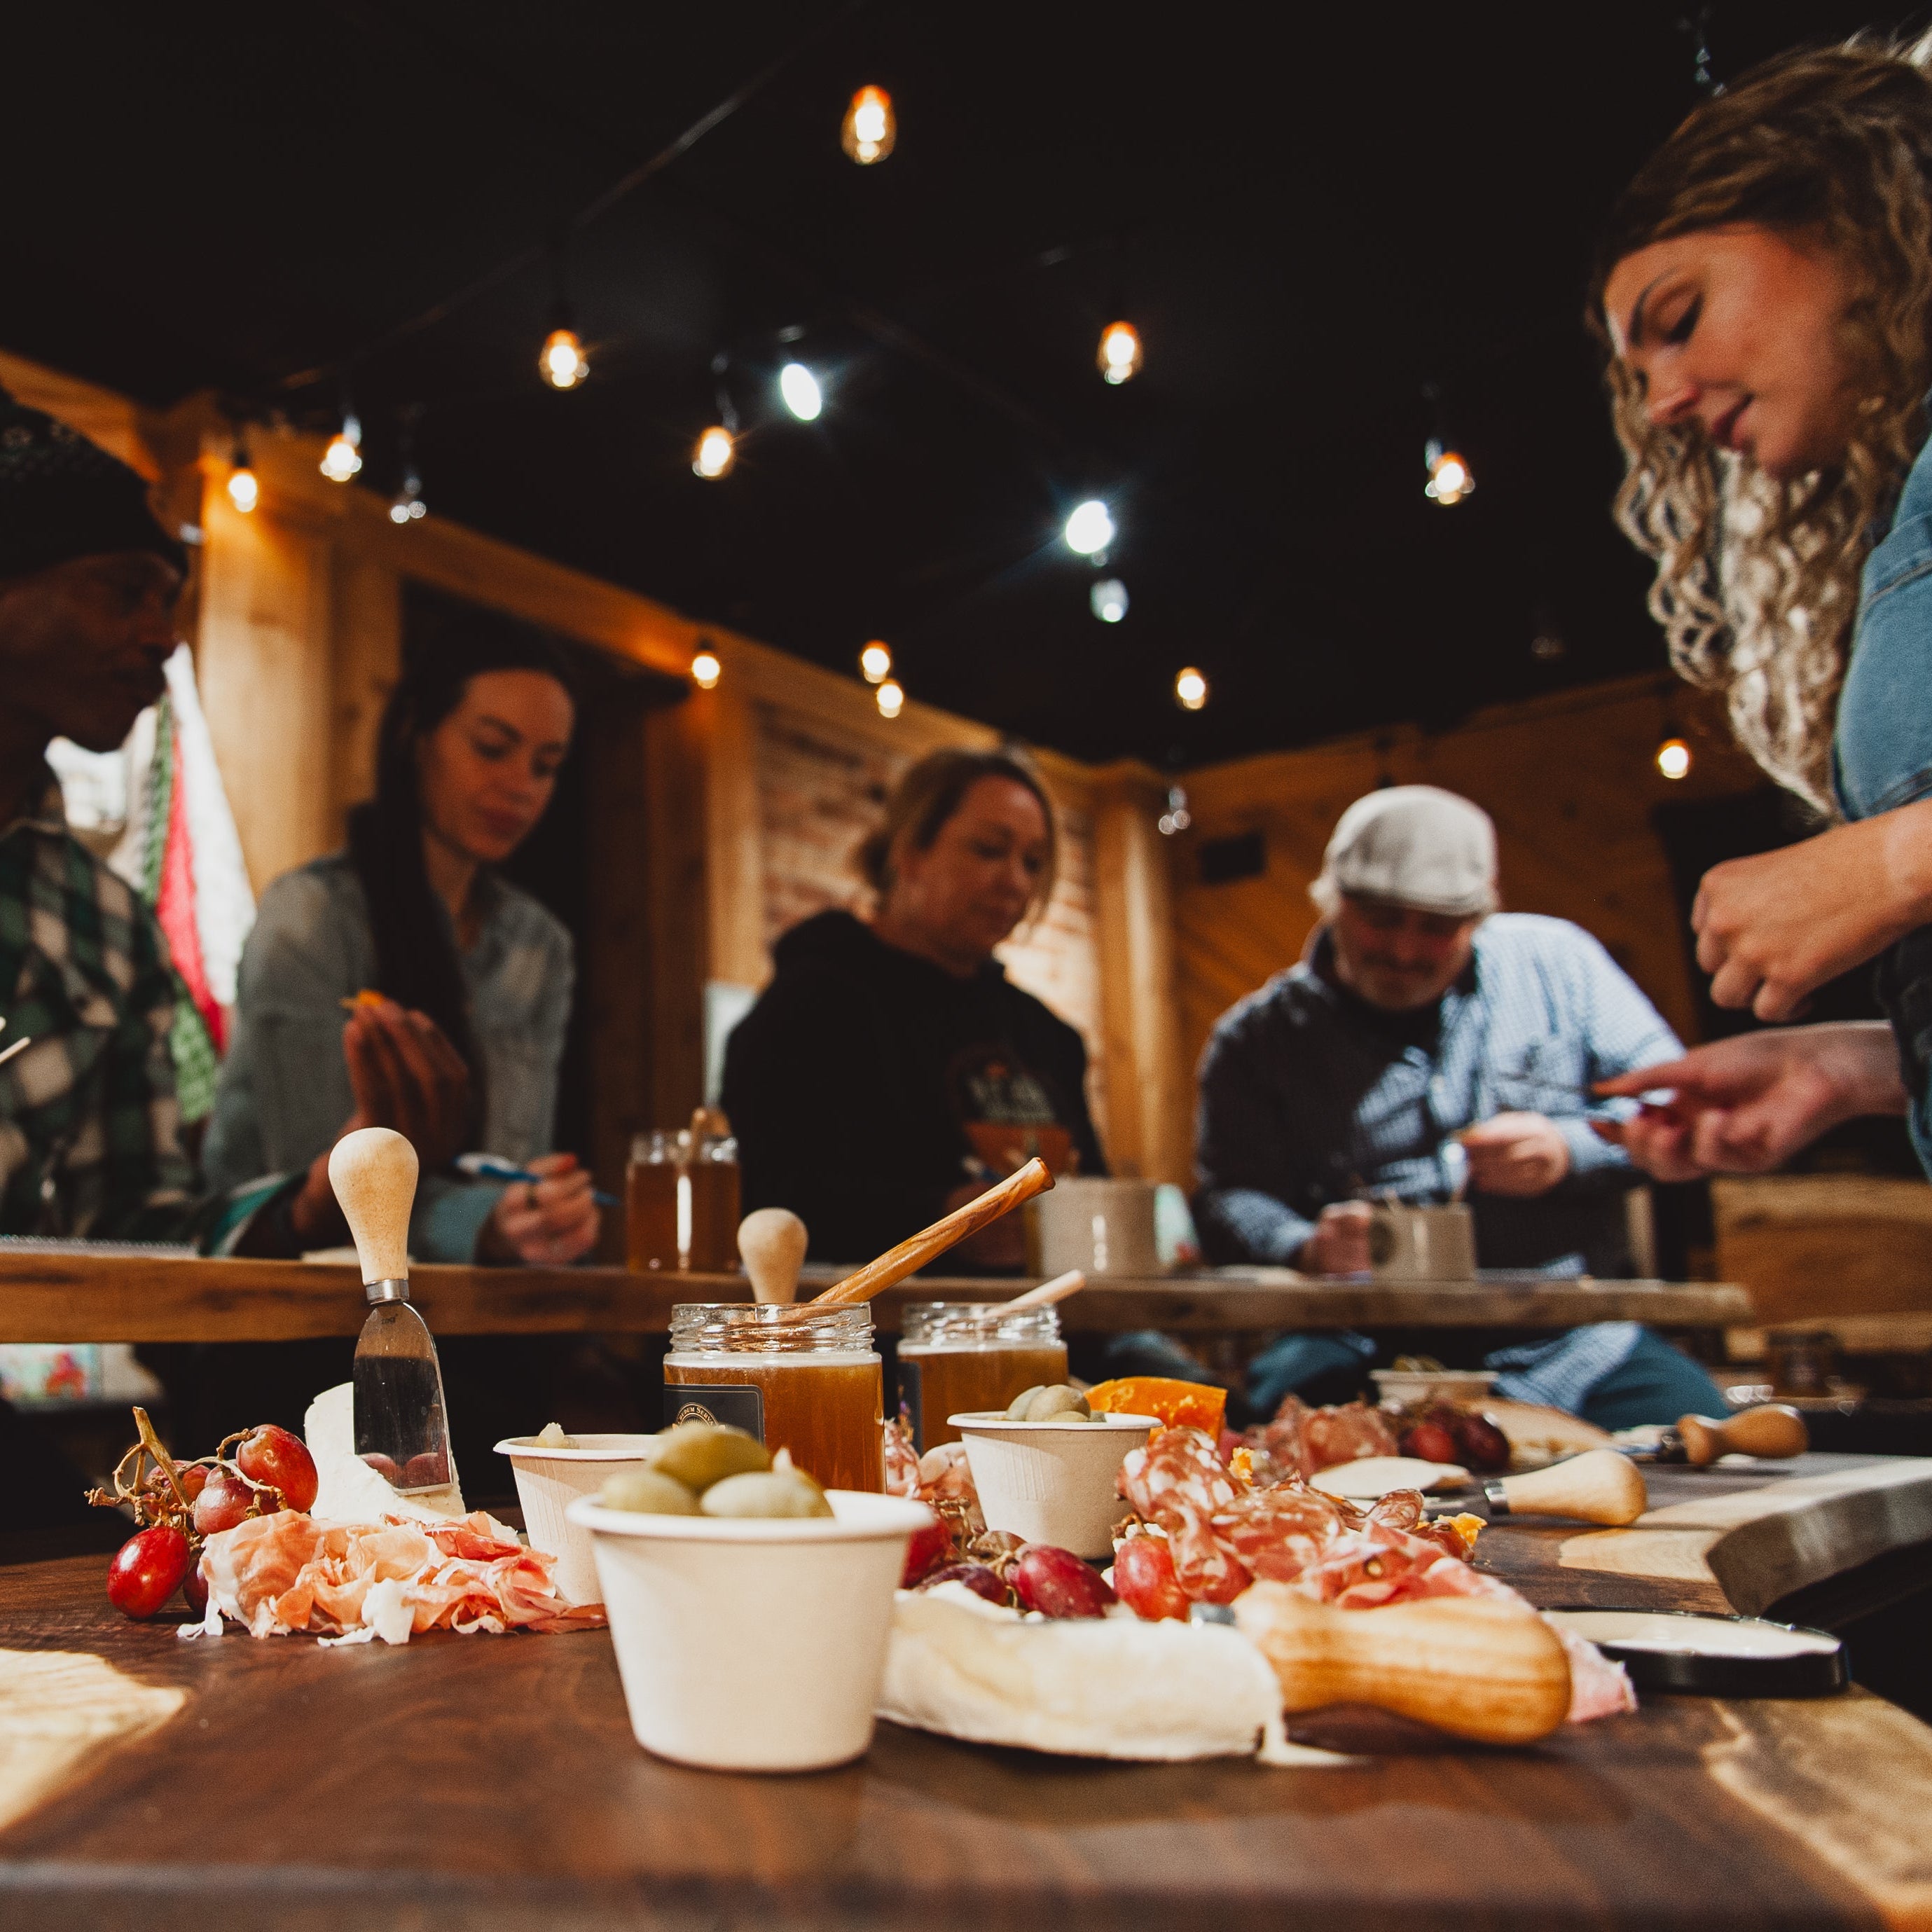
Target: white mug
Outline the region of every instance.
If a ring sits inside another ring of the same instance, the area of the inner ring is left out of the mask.
[[[1027,1204],[1029,1265],[1033,1272],[1049,1277],[1076,1268],[1090,1274],[1143,1276],[1169,1272],[1160,1258],[1156,1230],[1156,1186],[1139,1179],[1074,1177],[1058,1180],[1054,1188]]]
[[[1394,1280],[1473,1280],[1478,1270],[1472,1210],[1465,1204],[1426,1205],[1378,1202],[1373,1204],[1370,1232],[1371,1269],[1376,1278]]]

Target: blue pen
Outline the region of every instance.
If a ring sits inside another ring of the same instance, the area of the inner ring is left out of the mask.
[[[464,1174],[476,1178],[536,1184],[547,1178],[485,1153],[467,1153],[458,1156],[454,1164]],[[602,1191],[595,1191],[592,1199],[602,1208],[618,1205],[617,1197]]]

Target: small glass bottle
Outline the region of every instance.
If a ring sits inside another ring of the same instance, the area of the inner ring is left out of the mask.
[[[685,1266],[693,1272],[723,1274],[735,1270],[739,1262],[736,1232],[741,1216],[741,1177],[736,1138],[727,1133],[693,1137],[689,1160],[689,1236]]]
[[[1030,1388],[1064,1383],[1068,1372],[1067,1352],[1053,1305],[1010,1312],[1004,1304],[934,1302],[909,1304],[902,1310],[898,1363],[898,1410],[920,1452],[961,1438],[946,1418],[955,1413],[1005,1409],[1016,1396]]]
[[[880,1492],[884,1490],[883,1382],[880,1358],[874,1348],[869,1306],[843,1306],[802,1316],[786,1306],[736,1303],[678,1304],[672,1310],[670,1350],[664,1361],[664,1424],[707,1420],[744,1429],[772,1450],[788,1448],[794,1462],[824,1486]]]
[[[675,1270],[680,1264],[679,1198],[682,1163],[676,1132],[659,1130],[637,1134],[633,1138],[626,1184],[627,1264],[632,1271]]]

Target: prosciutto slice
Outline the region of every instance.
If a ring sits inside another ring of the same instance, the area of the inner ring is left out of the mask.
[[[498,1634],[514,1629],[557,1632],[602,1624],[601,1608],[570,1606],[556,1593],[552,1576],[555,1558],[523,1547],[514,1533],[482,1511],[440,1522],[421,1522],[391,1517],[375,1526],[322,1522],[300,1512],[285,1511],[246,1521],[207,1538],[201,1559],[212,1610],[244,1624],[256,1637],[304,1632],[337,1638],[380,1634],[392,1642],[433,1628]]]

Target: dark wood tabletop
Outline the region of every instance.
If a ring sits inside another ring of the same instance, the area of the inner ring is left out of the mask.
[[[1175,1766],[1106,1765],[956,1744],[884,1725],[861,1763],[827,1774],[766,1778],[690,1772],[649,1757],[631,1738],[608,1636],[429,1638],[325,1652],[306,1639],[178,1641],[171,1624],[128,1624],[104,1603],[99,1556],[0,1568],[0,1920],[13,1932],[84,1925],[158,1932],[390,1927],[483,1932],[540,1928],[920,1928],[920,1932],[1036,1932],[1043,1925],[1281,1932],[1283,1928],[1908,1926],[1932,1920],[1932,1730],[1868,1694],[1782,1703],[1651,1696],[1636,1714],[1564,1730],[1533,1749],[1426,1750],[1320,1768],[1270,1769],[1238,1760]],[[47,1653],[159,1705],[64,1767],[37,1802],[26,1792],[10,1680]],[[1822,1480],[1859,1495],[1858,1459],[1835,1458],[1776,1472],[1656,1472],[1660,1511]],[[1561,1534],[1513,1522],[1484,1532],[1481,1558],[1547,1602],[1566,1594]],[[1932,1502],[1932,1463],[1876,1482],[1912,1508],[1892,1518],[1904,1535]],[[1807,1492],[1744,1516],[1844,1514]]]
[[[1489,1276],[1475,1282],[1381,1282],[1354,1278],[1306,1278],[1286,1270],[1244,1268],[1148,1278],[1095,1276],[1084,1292],[1059,1305],[1062,1326],[1069,1334],[1116,1333],[1148,1328],[1197,1334],[1300,1328],[1449,1328],[1562,1329],[1598,1321],[1636,1319],[1664,1328],[1716,1329],[1753,1320],[1749,1298],[1736,1286]],[[365,1313],[357,1269],[350,1264],[0,1250],[0,1342],[274,1341],[358,1334]],[[437,1335],[586,1332],[665,1332],[674,1303],[751,1298],[742,1274],[640,1274],[612,1268],[550,1269],[419,1265],[411,1270],[412,1297]],[[884,1292],[871,1304],[880,1330],[896,1334],[905,1304],[922,1300],[1002,1300],[1032,1281],[927,1275]]]

